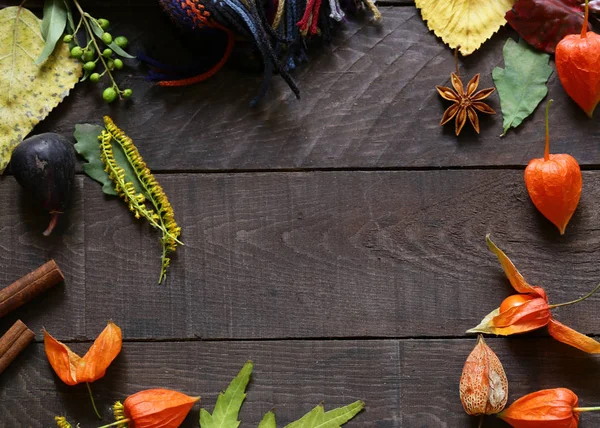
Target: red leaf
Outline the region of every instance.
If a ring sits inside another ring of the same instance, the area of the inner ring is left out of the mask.
[[[536,48],[553,54],[557,44],[567,35],[580,33],[584,22],[584,9],[582,0],[518,0],[510,11],[508,11],[505,17],[508,22],[524,40]],[[592,30],[591,24],[587,29]]]

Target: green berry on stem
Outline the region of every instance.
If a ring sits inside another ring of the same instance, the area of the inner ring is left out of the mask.
[[[101,18],[97,20],[97,21],[101,28],[104,30],[108,29],[110,25],[110,23],[107,19]]]
[[[114,63],[114,67],[118,70],[122,69],[124,65],[122,60],[117,58],[113,61]]]
[[[73,40],[73,35],[65,35],[63,39],[63,42],[66,43],[71,43]]]
[[[108,69],[112,71],[115,67],[114,61],[113,60],[109,60],[108,62],[107,60],[107,65]]]
[[[117,98],[117,93],[113,87],[109,87],[104,90],[103,94],[103,98],[107,103],[111,103],[115,101]]]
[[[84,51],[82,59],[84,60],[82,61],[88,62],[93,61],[95,58],[96,54],[94,49],[90,47]]]
[[[85,71],[91,71],[95,69],[96,63],[92,61],[88,61],[90,62],[86,62],[83,67]]]
[[[128,45],[128,40],[126,37],[122,36],[119,36],[114,39],[115,44],[121,48],[126,48]]]
[[[100,74],[96,73],[94,73],[90,75],[89,79],[92,83],[96,83],[100,81]]]
[[[107,32],[104,32],[102,36],[102,41],[106,44],[108,45],[112,43],[113,39],[111,34]]]
[[[80,58],[83,54],[83,50],[80,46],[76,46],[71,49],[70,53],[73,58]]]
[[[108,48],[104,50],[102,54],[105,58],[109,58],[112,57],[113,53],[112,49],[110,49]]]
[[[129,98],[131,97],[133,93],[131,89],[125,89],[122,93],[123,97],[125,98]]]

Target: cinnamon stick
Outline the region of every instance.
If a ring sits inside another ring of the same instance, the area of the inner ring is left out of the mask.
[[[21,352],[33,341],[35,334],[19,319],[8,331],[7,333],[0,338],[0,375]]]
[[[57,284],[64,281],[64,276],[60,269],[53,259],[46,263],[34,271],[26,275],[4,289],[0,290],[0,318],[29,301],[44,291]]]

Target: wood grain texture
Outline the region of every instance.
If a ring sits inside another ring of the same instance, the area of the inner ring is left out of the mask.
[[[85,269],[83,185],[86,178],[78,175],[73,192],[73,199],[68,212],[62,215],[56,230],[48,238],[42,235],[50,219],[49,214],[41,211],[12,177],[0,178],[0,234],[0,287],[5,287],[49,260],[54,259],[61,269],[66,278],[64,284],[60,284],[6,316],[0,319],[0,332],[6,331],[17,319],[21,319],[30,329],[39,334],[42,326],[51,331],[65,331],[72,338],[85,331]]]
[[[539,109],[522,127],[502,138],[502,115],[482,118],[482,133],[478,136],[473,130],[465,130],[459,139],[454,136],[452,124],[441,129],[438,124],[447,105],[435,91],[435,85],[447,85],[454,66],[453,54],[427,27],[415,7],[383,7],[383,26],[372,25],[368,19],[354,19],[341,27],[330,46],[311,46],[310,62],[295,73],[304,98],[298,102],[279,77],[274,79],[273,86],[263,103],[253,109],[247,106],[260,84],[261,74],[235,68],[241,61],[239,52],[228,68],[206,83],[179,89],[154,87],[144,80],[145,67],[135,66],[119,73],[117,79],[126,87],[131,87],[135,95],[130,102],[106,106],[101,99],[102,87],[84,83],[37,128],[38,132],[53,130],[71,136],[75,124],[83,122],[99,123],[103,114],[110,114],[137,142],[150,166],[161,171],[249,170],[333,168],[401,168],[455,166],[524,165],[543,154],[543,109]],[[153,1],[140,13],[139,7],[92,8],[94,14],[106,16],[115,24],[113,34],[123,34],[131,39],[131,52],[143,52],[167,62],[177,62],[206,53],[206,41],[198,41],[192,53],[182,47],[182,39]],[[600,134],[600,122],[589,119],[566,95],[554,73],[549,82],[550,95],[555,101],[551,114],[552,151],[570,153],[584,165],[599,165],[600,149],[594,138]],[[505,28],[487,42],[481,50],[461,60],[461,74],[466,78],[481,72],[481,87],[492,87],[491,72],[495,66],[502,66],[502,48],[507,38],[516,35]],[[495,93],[489,100],[493,108],[500,110],[499,97]]]
[[[121,201],[103,197],[96,182],[85,179],[85,288],[68,294],[74,309],[86,317],[52,332],[60,339],[94,338],[110,318],[122,326],[128,337],[137,339],[184,338],[241,339],[280,338],[461,336],[512,292],[496,260],[486,246],[484,236],[490,232],[498,245],[503,248],[530,282],[545,287],[552,303],[564,302],[585,294],[600,281],[598,217],[594,202],[600,199],[600,174],[595,171],[585,172],[582,202],[563,238],[533,207],[526,192],[521,171],[490,171],[343,172],[159,175],[183,229],[184,246],[175,254],[166,284],[158,287],[160,246],[157,233],[133,218]],[[586,303],[555,311],[560,320],[585,333],[600,333],[594,297]],[[50,311],[39,320],[55,318]],[[66,271],[76,268],[66,261]]]
[[[197,427],[199,407],[213,408],[218,392],[224,389],[246,360],[251,358],[256,366],[241,415],[242,426],[256,426],[264,413],[274,407],[281,427],[297,418],[321,401],[328,407],[340,406],[358,399],[364,399],[368,408],[346,427],[391,428],[441,428],[476,427],[477,419],[468,417],[460,404],[458,383],[465,360],[476,343],[473,338],[453,340],[409,340],[273,341],[126,343],[121,354],[109,369],[105,378],[93,383],[94,394],[102,412],[109,416],[109,407],[116,400],[143,389],[168,386],[189,394],[200,394],[203,398],[184,423],[183,428]],[[523,337],[507,339],[487,339],[488,343],[501,359],[509,379],[509,404],[523,395],[543,388],[566,387],[577,393],[583,406],[598,404],[598,378],[592,374],[600,369],[598,359],[545,338]],[[53,415],[61,414],[86,426],[96,426],[85,386],[67,387],[52,373],[40,343],[32,346],[0,378],[0,411],[7,426],[19,426],[26,419],[32,427],[51,427]],[[600,424],[600,415],[590,413],[582,416],[580,428],[590,428]],[[508,426],[493,417],[487,417],[485,427],[499,428]],[[75,344],[74,348],[82,353],[90,344]]]
[[[398,370],[399,366],[398,344],[390,341],[286,341],[282,342],[218,342],[126,343],[120,355],[108,370],[106,377],[92,385],[96,401],[104,415],[109,415],[109,407],[114,401],[144,389],[156,387],[166,387],[202,397],[200,406],[196,405],[182,427],[198,427],[199,406],[212,410],[219,392],[224,390],[246,361],[252,359],[255,367],[247,398],[241,413],[242,426],[256,426],[266,412],[275,407],[280,427],[297,419],[322,401],[328,409],[363,399],[369,403],[369,408],[346,427],[397,427],[399,418],[398,394],[400,381]],[[31,347],[0,378],[0,413],[7,427],[18,427],[24,420],[34,427],[50,427],[55,414],[62,414],[86,427],[98,425],[90,405],[85,386],[67,387],[54,375],[46,360],[41,343]],[[89,344],[73,345],[74,350],[85,351]]]

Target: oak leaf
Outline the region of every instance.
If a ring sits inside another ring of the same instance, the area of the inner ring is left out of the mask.
[[[584,13],[583,0],[518,0],[512,9],[507,12],[506,19],[522,38],[536,48],[553,54],[557,45],[566,35],[580,33],[584,22]],[[587,28],[591,30],[591,24]]]
[[[428,27],[452,49],[459,47],[461,54],[466,56],[472,53],[477,49],[506,23],[505,15],[511,8],[516,0],[416,0],[416,7],[420,9],[423,19],[427,21]]]
[[[15,6],[0,10],[0,74],[0,155],[0,174],[4,172],[14,149],[40,121],[44,119],[68,94],[78,81],[82,72],[82,63],[70,58],[67,44],[61,44],[44,63],[36,65],[35,61],[41,54],[45,46],[45,42],[41,32],[41,21],[30,11],[24,8]]]

